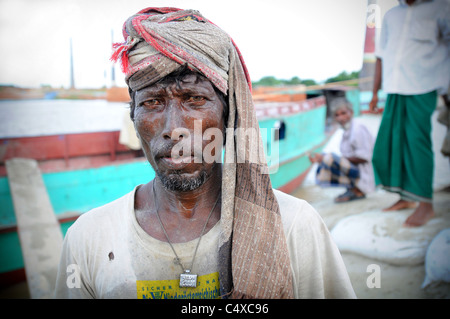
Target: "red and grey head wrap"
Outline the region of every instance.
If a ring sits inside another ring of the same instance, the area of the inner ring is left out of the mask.
[[[120,60],[130,91],[135,91],[151,85],[184,65],[204,75],[222,92],[227,95],[229,107],[227,128],[234,128],[234,138],[226,137],[225,152],[222,177],[221,233],[219,241],[219,274],[222,296],[230,296],[234,298],[293,298],[292,276],[290,262],[278,204],[273,192],[265,159],[260,156],[263,149],[251,93],[251,82],[241,54],[232,40],[226,33],[201,15],[198,11],[172,8],[147,8],[130,17],[124,24],[123,33],[126,42],[114,45],[113,61]],[[251,129],[257,134],[247,134]]]
[[[251,85],[247,70],[237,48],[228,35],[202,16],[197,10],[182,10],[174,8],[147,8],[130,17],[124,24],[123,33],[126,42],[114,44],[115,51],[112,57],[113,61],[121,60],[122,71],[127,74],[126,79],[132,90],[140,89],[139,80],[133,76],[143,69],[154,69],[155,78],[146,78],[145,83],[147,86],[149,81],[157,81],[159,77],[163,77],[182,65],[187,64],[190,68],[203,74],[223,93],[227,95],[230,50],[236,50],[241,60],[248,84]]]

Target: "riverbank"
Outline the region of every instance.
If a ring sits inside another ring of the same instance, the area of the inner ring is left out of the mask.
[[[12,86],[0,86],[0,100],[24,100],[47,99],[63,99],[86,100],[107,99],[107,88],[91,89],[76,89],[54,88],[49,87],[33,88],[23,88]]]

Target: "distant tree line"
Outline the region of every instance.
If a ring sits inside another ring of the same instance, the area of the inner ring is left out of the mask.
[[[350,73],[344,71],[342,72],[336,76],[330,78],[325,81],[325,83],[328,83],[337,82],[355,79],[358,79],[359,77],[359,71],[354,71]]]
[[[313,85],[317,84],[314,80],[310,79],[302,80],[298,77],[297,76],[293,77],[289,80],[282,79],[278,79],[273,76],[266,76],[255,82],[252,82],[252,86],[256,87],[259,86],[277,86],[294,85],[298,85],[302,84],[307,85]]]
[[[301,80],[298,76],[294,76],[289,80],[282,79],[278,79],[273,76],[266,76],[255,82],[251,82],[253,87],[262,86],[279,86],[294,85],[298,85],[302,84],[308,86],[315,85],[319,84],[315,80],[311,79],[305,79]],[[359,71],[354,71],[350,73],[344,71],[339,74],[333,77],[327,79],[324,83],[329,83],[350,80],[359,78]]]

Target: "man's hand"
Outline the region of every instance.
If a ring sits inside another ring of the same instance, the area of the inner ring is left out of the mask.
[[[316,153],[314,154],[308,154],[309,160],[313,163],[318,163],[322,162],[323,158],[323,154]]]
[[[375,94],[374,94],[371,101],[370,100],[369,107],[369,112],[372,113],[376,114],[380,113],[380,110],[377,105],[378,103],[378,96]]]

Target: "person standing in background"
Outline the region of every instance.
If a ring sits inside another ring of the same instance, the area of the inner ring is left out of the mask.
[[[436,108],[438,94],[443,94],[448,87],[450,71],[450,0],[401,0],[399,4],[387,12],[383,20],[379,44],[376,54],[377,58],[373,92],[373,97],[370,103],[370,111],[378,114],[378,92],[383,83],[383,90],[388,94],[382,120],[374,149],[373,162],[376,184],[382,186],[385,190],[400,194],[400,199],[384,211],[397,210],[416,207],[413,213],[406,219],[404,226],[412,227],[423,225],[434,216],[433,203],[433,183],[434,161],[431,136],[431,116]],[[417,208],[415,202],[419,202]]]

